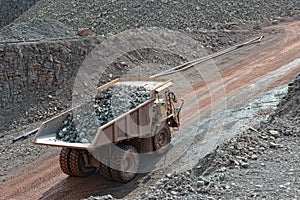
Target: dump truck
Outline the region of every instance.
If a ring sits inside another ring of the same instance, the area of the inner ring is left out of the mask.
[[[109,88],[119,86],[126,86],[138,88],[144,88],[147,92],[147,97],[145,101],[126,110],[118,116],[107,122],[100,125],[96,125],[96,129],[82,129],[90,134],[90,141],[76,138],[64,137],[62,140],[59,134],[63,131],[67,132],[66,126],[68,118],[75,115],[77,107],[69,110],[43,123],[39,129],[34,139],[33,143],[39,145],[44,145],[58,147],[62,147],[59,159],[61,170],[68,175],[78,177],[85,177],[91,174],[98,169],[105,178],[111,181],[127,182],[133,179],[138,171],[140,154],[154,154],[161,155],[167,152],[169,148],[171,140],[171,130],[178,130],[180,123],[179,115],[183,104],[183,100],[178,100],[175,94],[170,87],[173,85],[173,81],[169,79],[157,78],[119,78],[97,88],[97,93],[101,93]],[[103,105],[97,105],[98,110]],[[94,121],[92,116],[88,121]],[[107,111],[105,113],[101,115],[108,115]],[[85,135],[85,132],[79,134]]]

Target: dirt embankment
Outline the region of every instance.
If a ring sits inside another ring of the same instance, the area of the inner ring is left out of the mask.
[[[300,74],[298,74],[298,75],[295,80],[295,81],[289,84],[288,93],[281,102],[278,107],[278,116],[284,116],[288,115],[290,118],[297,117],[295,118],[299,117],[300,113]]]

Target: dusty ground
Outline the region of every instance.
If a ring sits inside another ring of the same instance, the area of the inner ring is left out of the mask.
[[[298,58],[299,44],[299,22],[281,25],[286,32],[279,31],[273,28],[266,30],[271,34],[259,45],[255,45],[221,58],[216,61],[216,65],[220,67],[222,78],[221,80],[213,80],[205,85],[200,82],[194,84],[198,88],[194,91],[199,97],[201,115],[206,116],[210,113],[210,96],[207,92],[207,85],[214,86],[215,90],[209,91],[217,95],[220,89],[220,83],[225,84],[225,89],[229,108],[238,105],[252,98],[255,93],[259,92],[266,91],[276,86],[288,83],[299,71],[299,65],[294,65],[291,67],[281,67],[287,64]],[[44,156],[48,159],[41,159],[26,167],[18,173],[14,172],[24,163],[19,163],[7,172],[2,172],[2,178],[6,181],[1,184],[1,197],[4,199],[17,199],[21,198],[32,199],[42,198],[49,199],[71,199],[86,198],[91,195],[104,194],[109,193],[118,198],[129,198],[136,197],[141,193],[150,185],[155,183],[166,171],[159,172],[148,175],[140,175],[132,182],[125,185],[121,185],[116,183],[109,183],[102,178],[98,174],[86,179],[69,178],[61,173],[58,164],[58,151],[54,149],[54,152]],[[19,133],[15,133],[6,138],[1,138],[4,144],[1,155],[16,148],[20,150],[19,158],[27,156],[23,149],[19,149],[20,145],[26,146],[31,150],[31,146],[28,141],[15,144],[11,146],[6,142]],[[187,109],[183,115],[183,127],[190,125],[193,121],[192,118],[199,113],[192,112]],[[9,166],[20,159],[8,159],[6,166]],[[6,180],[12,173],[16,176],[12,179]],[[21,127],[20,132],[25,131],[26,127]],[[49,150],[44,148],[42,152],[46,152]],[[189,94],[185,96],[187,102]],[[215,103],[222,103],[215,99]],[[31,158],[33,159],[37,158],[37,155]],[[180,166],[180,160],[176,166]],[[177,192],[172,195],[178,196]],[[194,113],[191,115],[186,115],[189,113]],[[174,165],[173,169],[177,169]],[[177,141],[175,136],[174,141]]]

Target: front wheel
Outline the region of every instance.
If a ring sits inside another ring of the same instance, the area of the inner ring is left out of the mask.
[[[116,181],[122,182],[124,183],[128,182],[134,178],[138,170],[139,164],[139,158],[138,153],[135,147],[131,145],[119,145],[119,147],[113,150],[111,160],[111,166],[110,170],[112,178]]]
[[[164,127],[159,130],[161,131],[159,131],[155,134],[153,138],[154,150],[159,154],[163,154],[167,152],[169,148],[171,140],[171,132],[168,126],[164,126]]]

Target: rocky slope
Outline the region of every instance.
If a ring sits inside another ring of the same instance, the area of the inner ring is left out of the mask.
[[[20,17],[16,22],[27,21],[34,18],[49,18],[58,20],[75,29],[83,27],[91,28],[95,33],[99,34],[116,33],[134,27],[153,27],[153,26],[177,30],[187,30],[214,29],[222,27],[227,28],[236,24],[246,24],[244,23],[256,24],[259,22],[267,22],[284,17],[294,15],[299,12],[300,6],[300,2],[296,0],[276,0],[271,2],[266,0],[237,1],[235,0],[217,1],[201,0],[188,2],[180,0],[175,1],[163,0],[131,1],[120,0],[118,1],[114,0],[110,1],[105,0],[95,1],[91,0],[83,1],[67,1],[41,0],[31,9]]]
[[[54,115],[61,112],[69,106],[72,93],[72,87],[79,67],[92,49],[102,41],[98,38],[87,38],[83,39],[76,39],[60,41],[51,41],[40,43],[33,42],[29,43],[5,44],[0,44],[0,76],[0,135],[3,135],[5,130],[9,127],[13,129],[25,124],[28,124]]]
[[[19,41],[26,41],[38,39],[58,38],[67,37],[74,37],[78,35],[71,29],[62,23],[58,21],[50,19],[35,19],[28,22],[24,22],[16,24],[11,24],[3,28],[0,33],[0,41],[10,42]]]
[[[259,30],[262,24],[276,23],[287,20],[287,17],[292,17],[299,18],[300,3],[296,0],[276,0],[271,3],[265,0],[261,1],[256,0],[239,2],[234,0],[220,1],[211,1],[205,0],[188,2],[184,1],[152,0],[142,1],[109,1],[105,0],[97,1],[90,0],[86,1],[52,1],[41,0],[25,13],[16,20],[10,29],[13,29],[14,33],[11,37],[10,31],[4,30],[2,34],[0,32],[0,40],[25,40],[29,37],[22,32],[27,32],[23,24],[24,23],[36,24],[29,21],[37,18],[41,20],[46,19],[51,19],[56,20],[64,24],[65,29],[57,28],[50,22],[48,26],[45,22],[42,27],[48,31],[48,35],[42,34],[33,34],[29,31],[35,39],[69,36],[62,34],[68,32],[73,33],[72,30],[76,31],[80,28],[88,28],[96,34],[105,36],[121,32],[130,28],[145,27],[157,27],[183,31],[190,34],[202,43],[206,47],[208,51],[216,51],[227,46],[235,44],[254,35],[253,30]],[[59,23],[57,27],[63,27]]]

